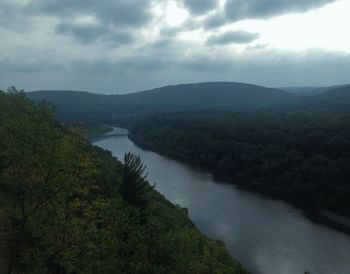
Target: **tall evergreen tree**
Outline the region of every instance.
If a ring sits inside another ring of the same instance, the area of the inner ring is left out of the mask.
[[[130,153],[125,154],[124,159],[124,170],[123,174],[122,183],[120,190],[123,197],[127,202],[136,207],[145,207],[148,201],[147,194],[152,188],[148,183],[146,179],[147,174],[145,174],[146,166],[142,162],[140,156],[134,154],[129,152]]]

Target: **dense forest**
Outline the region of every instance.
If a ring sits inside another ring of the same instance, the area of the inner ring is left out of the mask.
[[[149,184],[145,175],[146,169],[138,156],[126,153],[123,164],[108,152],[93,146],[73,129],[63,127],[55,121],[53,109],[46,104],[34,105],[27,100],[25,94],[12,88],[5,92],[0,92],[0,217],[1,224],[0,244],[0,273],[194,273],[247,273],[241,266],[230,257],[221,241],[210,240],[199,232],[189,219],[186,210],[170,203]]]
[[[131,130],[131,136],[135,141],[145,145],[157,151],[166,153],[208,166],[218,174],[225,174],[245,185],[253,184],[263,186],[283,194],[311,208],[325,208],[350,217],[350,112],[324,112],[251,112],[241,113],[217,112],[175,113],[149,116],[133,123]]]

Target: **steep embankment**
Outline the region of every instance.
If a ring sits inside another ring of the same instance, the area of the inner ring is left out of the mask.
[[[25,273],[231,273],[241,274],[247,273],[238,263],[231,258],[221,242],[210,240],[198,231],[188,217],[186,210],[172,204],[152,188],[143,175],[144,169],[139,157],[129,154],[123,165],[108,152],[93,146],[71,129],[63,128],[56,123],[48,106],[35,106],[26,99],[24,94],[13,91],[7,94],[0,91],[0,183],[2,195],[6,196],[6,204],[0,204],[2,210],[10,203],[8,215],[0,215],[0,221],[12,220],[6,232],[0,234],[0,243],[9,243],[7,253],[1,252],[1,269],[6,269],[11,265],[12,272]]]

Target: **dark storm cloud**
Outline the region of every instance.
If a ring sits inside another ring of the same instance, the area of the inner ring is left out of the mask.
[[[212,10],[217,6],[219,1],[217,0],[183,0],[182,2],[185,8],[189,10],[191,13],[196,14],[204,14]]]
[[[208,17],[203,23],[204,28],[209,29],[219,27],[225,24],[226,23],[226,19],[225,14],[221,12],[218,12]]]
[[[259,33],[254,33],[243,31],[239,30],[241,31],[230,31],[220,34],[211,36],[206,40],[207,45],[218,45],[237,44],[244,44],[249,43],[255,40],[259,37]]]
[[[224,6],[223,11],[218,11],[207,19],[204,24],[207,28],[211,28],[220,26],[228,22],[234,22],[246,19],[264,19],[289,13],[301,12],[305,12],[314,9],[336,1],[338,0],[227,0]]]
[[[132,33],[128,32],[117,32],[119,33],[115,33],[107,35],[103,40],[107,42],[111,43],[115,45],[128,44],[133,42],[134,41],[134,37]]]
[[[152,19],[151,8],[152,0],[101,0],[97,1],[93,0],[31,0],[23,9],[27,15],[32,15],[47,16],[57,18],[60,22],[56,25],[55,29],[58,34],[64,34],[72,36],[82,43],[94,43],[97,39],[119,45],[129,43],[133,41],[133,36],[132,32],[149,23]],[[93,22],[79,23],[79,18],[85,18],[83,17],[92,19]]]
[[[61,17],[62,18],[68,18],[80,15],[94,15],[100,22],[104,22],[106,24],[111,24],[122,27],[128,27],[132,26],[136,27],[144,24],[151,20],[152,16],[150,12],[151,2],[150,0],[98,0],[100,1],[92,0],[37,0],[29,2],[27,8],[29,12]]]
[[[61,23],[56,26],[55,31],[60,34],[69,34],[76,38],[78,40],[84,43],[90,43],[94,41],[95,41],[95,39],[105,35],[106,31],[103,27],[99,26],[95,26],[77,25],[66,23]]]
[[[96,40],[101,38],[103,41],[112,43],[116,45],[127,44],[133,42],[133,37],[132,33],[124,32],[114,32],[110,30],[104,26],[98,25],[83,25],[67,23],[61,23],[56,26],[55,31],[60,34],[68,34],[72,36],[78,40],[83,43],[91,43],[96,41]]]
[[[13,31],[20,32],[25,32],[30,29],[30,25],[28,24],[27,19],[22,13],[22,5],[14,1],[8,0],[1,0],[0,7],[0,28],[2,28]]]
[[[172,38],[167,38],[167,37],[165,38],[161,38],[152,43],[151,43],[150,47],[153,49],[160,49],[169,47],[174,41]]]

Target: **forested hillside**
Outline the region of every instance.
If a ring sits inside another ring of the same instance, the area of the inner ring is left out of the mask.
[[[285,111],[294,112],[306,111],[313,112],[350,112],[350,85],[345,85],[333,88],[322,93],[312,96],[307,96],[292,98],[290,100],[278,103],[269,109],[271,110]]]
[[[1,196],[0,273],[186,273],[246,273],[239,264],[230,257],[221,242],[210,240],[199,232],[188,218],[186,210],[170,203],[150,186],[145,175],[145,167],[136,155],[126,154],[124,166],[108,152],[91,145],[72,129],[64,128],[55,122],[53,111],[45,104],[35,106],[27,100],[24,93],[11,89],[7,92],[0,92],[0,190]]]
[[[40,91],[27,93],[28,98],[36,102],[47,101],[56,106],[59,120],[68,123],[80,121],[84,122],[124,124],[142,115],[183,111],[263,111],[296,112],[305,111],[318,112],[322,111],[339,112],[347,112],[350,108],[350,85],[345,85],[337,87],[319,88],[324,91],[311,96],[304,96],[291,93],[282,90],[240,83],[220,82],[205,83],[169,86],[141,92],[122,95],[106,95],[72,91]]]
[[[223,111],[233,111],[254,109],[259,107],[271,105],[294,97],[293,95],[282,90],[243,83],[225,82],[210,82],[206,83],[190,84],[168,86],[148,91],[124,95],[127,100],[136,104],[141,107],[153,112],[160,111],[199,111],[204,110]]]
[[[44,99],[52,103],[57,107],[59,120],[67,122],[78,121],[110,122],[113,123],[129,119],[141,114],[146,114],[159,112],[212,110],[227,111],[250,110],[275,104],[296,97],[285,91],[253,85],[241,83],[219,82],[207,83],[192,84],[168,86],[151,90],[123,95],[101,95],[84,92],[66,91],[40,91],[28,93],[28,97],[33,100],[39,102]]]
[[[273,189],[290,197],[295,201],[301,202],[309,207],[318,209],[325,208],[350,217],[350,113],[310,112],[284,113],[279,112],[223,113],[177,113],[158,116],[154,115],[140,120],[131,126],[132,139],[155,150],[203,164],[210,167],[218,174],[226,174],[246,185],[257,184]]]
[[[340,87],[346,86],[346,84],[342,85],[340,85],[321,87],[311,87],[313,86],[305,87],[288,87],[280,88],[280,89],[293,93],[307,96],[311,96],[321,94],[328,91],[333,90]]]

